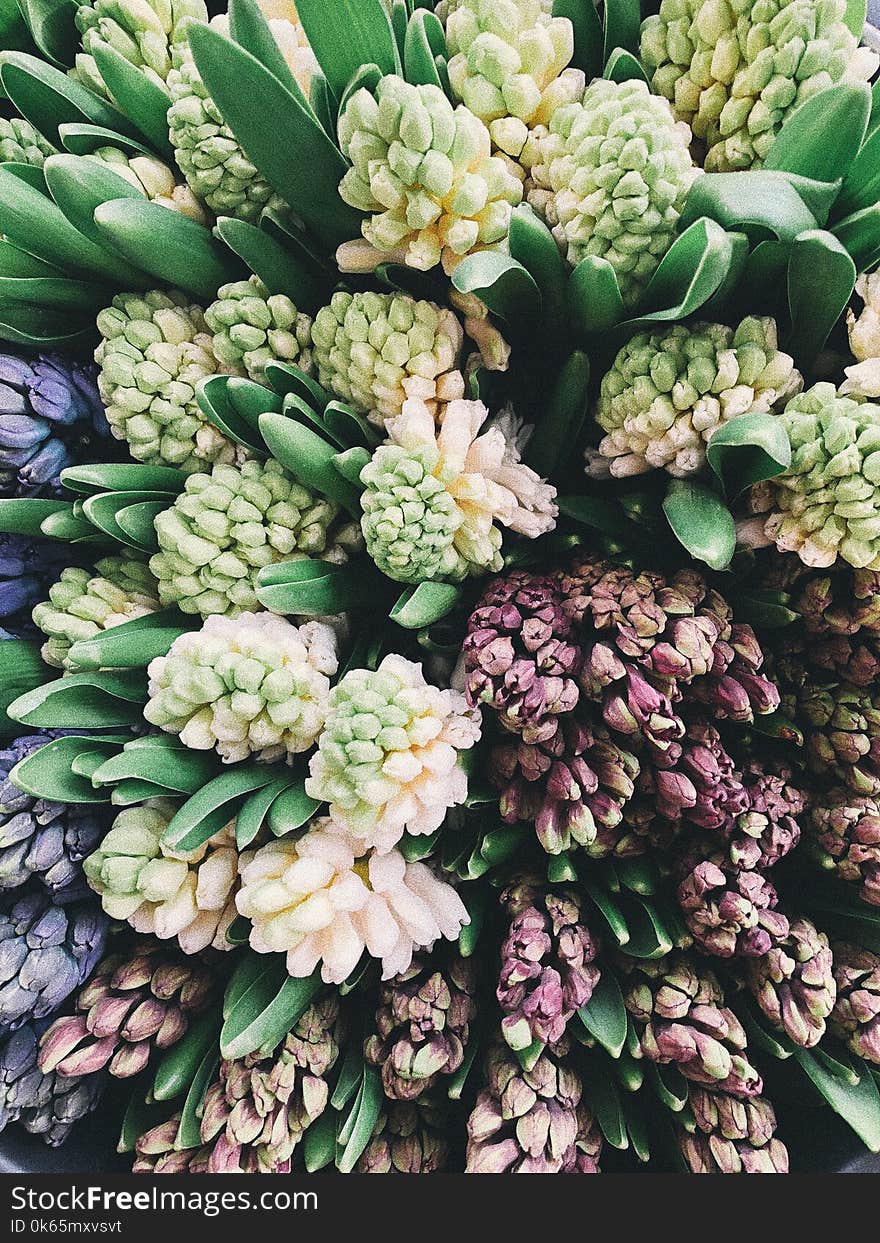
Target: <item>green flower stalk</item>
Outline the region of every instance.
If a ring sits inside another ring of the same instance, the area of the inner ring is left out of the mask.
[[[858,42],[845,23],[846,0],[703,0],[662,0],[659,11],[642,22],[641,59],[648,72],[652,89],[672,102],[677,117],[689,124],[703,154],[706,171],[721,172],[760,167],[784,121],[805,100],[838,81],[869,81],[877,66],[877,57]]]
[[[633,79],[620,83],[598,78],[587,88],[582,101],[555,110],[548,127],[534,129],[524,154],[533,182],[528,201],[543,216],[572,268],[589,256],[606,260],[614,270],[625,306],[634,306],[673,240],[687,193],[699,173],[689,155],[690,130],[675,120],[666,100],[650,94],[644,83]]]
[[[792,461],[787,472],[772,481],[773,511],[765,523],[765,533],[782,551],[795,552],[805,564],[814,567],[831,567],[839,557],[856,568],[880,569],[880,406],[856,397],[840,396],[832,383],[818,383],[789,402],[781,418],[792,445]]]
[[[426,272],[442,263],[449,274],[463,257],[477,249],[496,248],[505,241],[512,209],[522,200],[522,185],[505,160],[492,155],[490,134],[484,123],[464,106],[454,107],[437,85],[411,85],[393,74],[380,79],[374,93],[363,87],[350,96],[341,113],[338,126],[339,145],[353,165],[340,182],[339,193],[346,203],[367,214],[362,226],[363,240],[344,244],[336,255],[342,271],[370,270],[383,261],[399,262]]]
[[[163,86],[170,72],[175,46],[185,40],[185,22],[191,18],[200,22],[207,22],[207,11],[203,0],[94,0],[77,5],[76,24],[82,35],[82,51],[76,55],[76,76],[96,93],[112,100],[112,93],[104,81],[93,56],[95,46],[105,42],[155,83]]]
[[[159,514],[154,523],[161,552],[153,556],[149,565],[159,583],[159,597],[163,605],[176,604],[184,613],[201,615],[226,614],[232,617],[260,608],[255,589],[257,574],[262,567],[284,560],[315,556],[335,561],[345,560],[345,548],[353,542],[350,530],[336,527],[338,507],[297,484],[277,461],[246,460],[241,466],[215,465],[209,474],[197,473],[187,477],[185,489],[170,508]]]
[[[390,442],[379,447],[359,475],[363,485],[361,527],[369,554],[381,571],[397,581],[414,582],[442,579],[456,580],[501,568],[502,526],[532,539],[553,529],[556,520],[555,489],[521,461],[514,420],[506,415],[485,425],[489,414],[482,402],[459,400],[446,405],[439,430],[428,405],[413,398],[406,403],[402,414],[386,424]]]
[[[206,309],[204,318],[208,329],[213,333],[212,350],[224,371],[246,375],[256,382],[265,383],[265,366],[270,360],[291,363],[310,374],[312,369],[310,347],[311,318],[298,310],[292,299],[283,294],[271,294],[256,275],[246,280],[229,283],[219,288],[216,300]]]
[[[56,149],[26,120],[18,116],[10,118],[0,118],[0,162],[26,163],[36,167],[41,167],[48,156],[56,153]]]
[[[588,474],[627,477],[660,467],[677,478],[697,474],[705,464],[706,448],[714,433],[729,420],[746,413],[776,411],[799,390],[803,381],[790,356],[778,350],[776,324],[771,318],[747,317],[735,330],[719,324],[699,323],[637,334],[623,347],[603,379],[595,419],[606,434],[596,450],[587,450]]]
[[[64,568],[59,579],[50,589],[48,600],[37,604],[32,615],[34,623],[48,638],[42,649],[43,660],[54,667],[70,669],[68,655],[73,642],[91,639],[113,627],[153,613],[160,608],[157,584],[145,561],[132,554],[125,553],[96,561],[94,572],[76,567]]]
[[[149,701],[144,712],[145,720],[179,737],[187,746],[200,750],[216,749],[227,764],[253,757],[265,763],[292,762],[294,756],[311,748],[323,727],[330,689],[330,679],[338,667],[335,632],[323,622],[310,622],[298,627],[283,618],[267,613],[244,613],[237,618],[210,616],[199,631],[179,636],[166,655],[155,658],[149,666]]]
[[[317,314],[311,328],[312,355],[319,382],[341,400],[348,403],[378,426],[400,414],[407,399],[417,399],[426,404],[435,418],[444,403],[464,397],[464,381],[460,369],[464,333],[456,316],[449,309],[399,293],[349,292],[340,289]]]
[[[176,939],[185,954],[195,954],[209,946],[223,951],[231,948],[225,933],[236,914],[234,898],[237,887],[239,858],[232,832],[226,828],[191,852],[172,852],[161,838],[176,808],[167,800],[153,800],[121,811],[97,851],[87,857],[82,866],[90,885],[100,895],[104,911],[114,919],[126,920],[137,932],[152,934],[162,940]]]
[[[185,38],[173,48],[173,64],[166,79],[172,103],[168,112],[169,135],[179,165],[193,194],[217,214],[254,222],[267,210],[283,210],[284,204],[258,172],[227,125],[199,75],[188,43]],[[292,3],[270,5],[263,2],[261,6],[277,43],[303,92],[308,98],[311,76],[316,63]],[[226,13],[214,17],[209,24],[222,34],[228,34],[229,22]]]
[[[462,753],[472,748],[480,736],[479,711],[468,707],[463,695],[452,689],[442,690],[426,682],[421,666],[398,655],[388,655],[375,671],[357,668],[346,673],[330,692],[326,722],[310,764],[310,775],[305,784],[310,797],[330,803],[330,814],[362,843],[363,850],[374,848],[383,853],[393,848],[404,832],[416,835],[433,833],[442,823],[448,809],[465,801],[468,783]]]
[[[102,339],[94,357],[100,367],[98,383],[113,436],[126,441],[133,457],[140,461],[169,465],[188,472],[203,469],[212,462],[239,462],[244,452],[204,419],[194,396],[198,382],[218,370],[202,308],[190,303],[188,297],[179,291],[152,291],[145,293],[121,293],[114,298],[112,305],[98,313],[97,326]]]
[[[453,95],[488,126],[494,147],[516,160],[521,155],[531,127],[548,124],[557,108],[581,98],[586,82],[582,71],[568,68],[574,53],[574,31],[569,18],[552,16],[552,7],[540,0],[442,0],[437,10],[445,25],[449,57],[448,72]]]

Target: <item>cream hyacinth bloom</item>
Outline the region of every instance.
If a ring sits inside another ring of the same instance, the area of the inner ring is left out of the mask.
[[[231,824],[191,852],[174,852],[162,842],[162,836],[176,809],[172,801],[159,799],[122,810],[98,849],[84,861],[84,871],[91,887],[101,896],[103,909],[111,918],[127,921],[136,931],[166,940],[176,938],[184,953],[194,954],[210,946],[222,950],[231,948],[225,933],[236,914],[234,900],[240,861],[245,864],[249,855],[238,856]]]
[[[441,825],[449,808],[463,802],[467,794],[467,776],[459,754],[473,746],[480,736],[479,715],[458,691],[441,689],[426,683],[421,666],[398,655],[388,655],[375,671],[356,669],[347,672],[330,693],[327,720],[310,763],[310,775],[304,786],[310,797],[330,803],[330,815],[360,842],[360,850],[391,851],[405,831],[415,835],[430,834]]]
[[[856,281],[855,291],[863,302],[863,307],[858,316],[850,306],[847,312],[847,325],[850,348],[857,364],[844,369],[847,379],[841,387],[841,394],[874,398],[880,397],[880,269],[871,273],[862,274]]]
[[[146,719],[169,733],[178,734],[186,746],[199,750],[215,749],[227,764],[254,756],[262,762],[292,761],[293,756],[311,748],[323,727],[331,678],[338,666],[336,635],[331,626],[315,620],[298,627],[273,613],[245,613],[234,619],[219,615],[208,617],[201,629],[178,637],[166,655],[154,659],[149,666],[149,700],[144,713]]]
[[[322,979],[329,984],[341,984],[356,966],[365,950],[382,964],[382,979],[387,979],[409,969],[414,949],[429,947],[442,936],[454,941],[470,918],[457,892],[422,863],[407,863],[398,850],[362,855],[360,845],[345,829],[328,818],[320,818],[298,842],[285,839],[268,843],[243,864],[236,903],[239,913],[252,921],[250,946],[259,953],[286,953],[289,975],[306,978],[320,965]]]

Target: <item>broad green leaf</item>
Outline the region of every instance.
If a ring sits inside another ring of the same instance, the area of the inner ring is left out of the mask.
[[[582,885],[602,917],[618,948],[624,948],[629,944],[630,934],[626,919],[620,908],[614,900],[601,885],[595,883],[589,875],[585,874],[582,880]]]
[[[834,216],[843,216],[872,205],[880,196],[880,126],[870,130],[861,149],[850,165],[834,205]]]
[[[272,801],[268,809],[267,821],[269,829],[274,836],[281,837],[296,831],[311,819],[320,806],[320,801],[313,799],[305,793],[304,778],[286,783],[286,788]]]
[[[321,411],[331,399],[331,395],[324,390],[314,379],[293,365],[271,361],[265,367],[266,379],[276,393],[283,397],[293,394],[299,397],[303,402],[312,404]]]
[[[461,293],[477,295],[493,313],[517,330],[521,330],[540,316],[542,304],[540,291],[534,278],[522,264],[504,254],[489,250],[472,253],[456,267],[452,280],[454,287]]]
[[[305,108],[309,107],[308,101],[289,66],[268,22],[256,0],[229,0],[229,34],[233,41],[238,44],[253,56],[288,89]]]
[[[144,278],[140,272],[108,249],[94,244],[74,227],[55,204],[4,168],[0,166],[0,228],[7,239],[20,248],[58,267],[68,274],[101,280],[116,286],[143,288]],[[159,211],[171,217],[176,214],[157,206]]]
[[[276,962],[270,958],[263,971],[239,998],[228,1013],[220,1033],[220,1050],[223,1058],[241,1058],[260,1050],[269,1055],[303,1015],[320,986],[320,977],[316,974],[306,979],[295,979],[287,976],[283,960]]]
[[[70,506],[64,510],[58,511],[47,516],[41,525],[41,530],[46,537],[72,544],[85,543],[113,544],[112,540],[75,512],[77,506]]]
[[[605,35],[603,51],[603,62],[607,62],[616,49],[622,49],[634,54],[638,53],[641,16],[641,8],[639,0],[605,0]]]
[[[102,147],[113,146],[131,156],[144,155],[154,157],[154,152],[144,142],[126,135],[121,135],[102,127],[80,122],[67,122],[58,126],[64,152],[77,156],[92,155]]]
[[[58,127],[61,123],[80,121],[97,125],[135,138],[139,132],[129,119],[74,78],[29,54],[17,51],[3,51],[0,55],[0,84],[21,114],[53,145],[60,146]]]
[[[689,1093],[688,1082],[675,1065],[659,1065],[652,1063],[647,1068],[649,1078],[652,1082],[655,1092],[663,1104],[673,1112],[681,1112],[687,1105]]]
[[[689,193],[678,225],[683,230],[702,217],[709,217],[728,230],[751,233],[755,242],[769,236],[790,242],[801,232],[817,227],[817,221],[785,174],[780,172],[759,170],[733,173],[711,173],[698,177]]]
[[[561,514],[595,529],[614,540],[621,541],[628,545],[637,544],[646,540],[645,530],[630,519],[617,502],[603,497],[566,495],[558,497],[558,505]]]
[[[833,1075],[812,1050],[797,1049],[794,1054],[795,1059],[809,1079],[839,1117],[848,1124],[871,1152],[880,1152],[880,1092],[866,1065],[858,1084],[854,1086]]]
[[[0,531],[33,536],[41,536],[43,522],[52,515],[60,513],[69,513],[72,507],[69,501],[37,498],[2,498],[0,502]]]
[[[792,354],[799,369],[808,374],[813,371],[818,355],[848,305],[855,286],[856,266],[842,243],[831,233],[821,230],[803,232],[792,244],[788,270],[788,300],[792,328],[786,342],[786,349]]]
[[[146,747],[133,747],[129,744],[118,753],[103,761],[92,773],[92,781],[95,786],[116,784],[128,780],[146,780],[163,790],[186,795],[194,794],[210,781],[216,771],[217,765],[214,755],[194,751],[181,745],[175,737],[157,735],[167,745]]]
[[[216,1052],[218,1013],[212,1006],[194,1021],[180,1041],[165,1052],[157,1066],[153,1081],[152,1094],[155,1100],[173,1100],[185,1092],[192,1083],[201,1063],[209,1051]]]
[[[0,642],[0,734],[12,734],[20,732],[18,726],[8,715],[8,708],[12,702],[30,690],[51,680],[56,676],[56,671],[43,664],[39,642],[13,638],[6,638]]]
[[[124,537],[135,547],[145,553],[152,554],[159,551],[158,538],[155,529],[155,521],[159,514],[169,508],[168,499],[149,501],[140,501],[117,509],[114,516],[116,525]]]
[[[179,1151],[201,1146],[200,1117],[206,1091],[215,1077],[220,1060],[216,1047],[211,1046],[207,1049],[192,1079],[181,1113],[181,1119],[174,1145],[175,1149]]]
[[[568,884],[576,882],[579,877],[569,852],[564,852],[560,854],[549,856],[547,862],[547,877],[551,884]]]
[[[754,484],[781,475],[791,464],[791,447],[781,419],[778,415],[762,413],[750,413],[736,417],[720,427],[712,436],[707,447],[707,458],[711,468],[725,489],[725,494],[732,500]]]
[[[799,619],[800,614],[788,606],[785,601],[779,598],[779,593],[752,588],[736,591],[737,618],[761,629],[774,629],[786,627]]]
[[[625,310],[615,271],[607,260],[592,255],[582,260],[570,275],[567,290],[567,308],[573,332],[583,338],[606,332],[624,318]]]
[[[200,75],[225,120],[260,173],[323,243],[333,247],[360,234],[360,214],[345,205],[338,194],[338,185],[347,168],[342,156],[313,116],[278,79],[249,54],[208,26],[191,26],[189,40]],[[331,27],[322,20],[318,23],[322,31]],[[327,6],[321,1],[320,9],[326,18]]]
[[[659,911],[652,902],[630,899],[622,903],[630,933],[630,939],[627,945],[627,954],[637,958],[654,959],[661,958],[673,948],[674,940],[665,924]]]
[[[129,463],[109,463],[105,464],[90,464],[68,467],[61,472],[61,483],[69,490],[86,496],[105,491],[122,492],[138,492],[152,494],[166,492],[172,499],[184,490],[186,477],[184,473],[174,468],[149,464]]]
[[[375,605],[377,593],[377,579],[361,564],[336,565],[320,560],[303,559],[298,561],[282,562],[260,571],[256,590],[258,598],[265,607],[275,612],[311,616],[327,616],[356,607]]]
[[[198,382],[196,389],[196,400],[206,419],[230,439],[263,456],[267,453],[266,444],[259,430],[258,416],[250,420],[242,416],[243,398],[246,403],[245,407],[250,414],[256,398],[263,411],[279,409],[281,404],[274,393],[250,380],[226,375],[212,375]],[[246,399],[241,387],[236,390],[236,386],[250,386],[253,390]]]
[[[204,226],[176,212],[142,198],[121,198],[99,205],[94,214],[95,223],[108,244],[143,271],[169,285],[210,301],[214,298],[218,287],[241,276],[241,266]]]
[[[73,318],[93,317],[106,303],[108,295],[107,287],[61,276],[25,278],[11,278],[0,276],[0,304],[9,309],[20,303],[34,307],[44,307],[62,316],[67,315]]]
[[[847,0],[846,9],[843,20],[850,31],[857,39],[861,40],[867,16],[867,0]]]
[[[235,806],[241,798],[266,785],[274,778],[268,766],[242,765],[221,774],[202,787],[180,807],[164,831],[163,841],[174,850],[189,851],[196,849],[234,817]]]
[[[168,137],[167,113],[171,103],[168,91],[155,80],[149,77],[118,51],[102,39],[92,44],[92,54],[103,79],[113,97],[127,118],[131,119],[156,153],[173,167],[175,158],[174,149]]]
[[[159,1102],[144,1099],[144,1086],[139,1080],[127,1105],[121,1125],[116,1151],[121,1154],[133,1152],[138,1139],[149,1130],[168,1121],[174,1112],[174,1104],[166,1102]]]
[[[612,81],[619,83],[631,80],[639,80],[650,86],[646,73],[639,60],[629,52],[617,47],[609,56],[603,71],[602,76]]]
[[[734,520],[720,497],[708,487],[700,483],[676,479],[671,481],[663,506],[663,511],[675,536],[691,556],[717,570],[724,570],[729,564],[735,551],[736,535]]]
[[[332,1108],[327,1108],[307,1129],[302,1140],[302,1148],[303,1162],[307,1173],[312,1174],[325,1168],[333,1162],[336,1153],[338,1116]]]
[[[419,8],[406,25],[403,57],[404,71],[407,82],[416,85],[420,84],[433,85],[442,89],[441,79],[435,61],[435,47],[445,50],[445,35],[439,19],[432,13]]]
[[[70,64],[72,51],[78,46],[80,39],[75,23],[76,6],[69,0],[18,0],[18,8],[27,25],[27,29],[37,47],[50,63],[66,66]],[[4,25],[2,44],[4,48],[15,46],[10,40],[10,26]],[[16,6],[10,3],[9,9],[14,10]]]
[[[363,1067],[362,1043],[356,1039],[346,1041],[342,1062],[334,1089],[330,1099],[330,1105],[335,1110],[341,1111],[346,1107],[356,1094],[360,1086]]]
[[[104,729],[137,724],[141,720],[142,706],[146,699],[146,678],[140,671],[109,671],[71,674],[36,687],[17,697],[8,707],[8,714],[13,719],[38,728],[73,729]]]
[[[225,989],[222,1010],[223,1020],[227,1019],[234,1008],[247,991],[261,978],[272,961],[255,953],[248,953],[239,959]]]
[[[106,240],[94,221],[95,210],[102,203],[116,199],[130,198],[143,201],[144,195],[127,180],[114,171],[110,165],[96,158],[65,154],[48,157],[43,167],[49,191],[66,218],[79,232],[97,247],[106,248]]]
[[[595,3],[586,3],[582,0],[553,0],[552,16],[568,18],[572,23],[574,36],[574,53],[571,64],[575,68],[582,70],[588,82],[601,74],[603,62],[604,32]]]
[[[458,585],[436,582],[427,582],[406,588],[389,612],[390,619],[405,629],[418,630],[430,625],[447,615],[455,606],[461,596],[461,589]]]
[[[67,655],[71,665],[84,670],[135,668],[146,667],[154,657],[165,655],[176,638],[196,628],[195,619],[186,617],[174,609],[168,609],[129,621],[98,634],[94,638],[75,641]]]
[[[81,736],[64,736],[54,739],[18,763],[10,773],[10,780],[34,797],[65,803],[88,804],[106,802],[106,794],[96,791],[89,781],[73,772],[73,764],[77,756],[85,751],[103,750],[108,758],[122,747],[127,737],[115,735],[99,737]]]
[[[364,1066],[362,1084],[353,1108],[350,1125],[340,1133],[340,1143],[344,1145],[337,1156],[336,1166],[341,1173],[351,1173],[373,1134],[383,1102],[383,1092],[381,1079],[376,1068]]]
[[[619,985],[614,975],[609,970],[603,970],[598,983],[594,989],[589,1002],[578,1010],[578,1016],[588,1032],[613,1058],[619,1057],[625,1045],[627,1026],[627,1015]]]
[[[152,528],[148,525],[149,540],[145,548],[140,539],[128,534],[120,524],[117,516],[122,510],[144,502],[154,502],[158,508],[155,512],[160,512],[169,507],[169,500],[164,495],[139,492],[116,491],[88,496],[81,503],[83,516],[101,531],[122,543],[139,551],[151,552],[156,550],[155,534]]]
[[[525,461],[544,478],[549,477],[570,456],[573,445],[577,443],[586,416],[590,370],[588,354],[576,349],[571,353],[554,380],[543,416],[538,421],[524,453]]]
[[[349,81],[363,64],[376,64],[384,75],[399,72],[400,64],[390,20],[382,0],[310,0],[303,0],[297,6],[297,12],[310,44],[335,95],[341,97]]]
[[[784,171],[821,181],[832,182],[845,177],[856,157],[866,132],[871,104],[871,93],[867,84],[859,82],[840,82],[813,95],[795,109],[786,119],[763,162],[764,169]]]
[[[869,205],[852,213],[834,224],[831,231],[844,246],[852,258],[859,272],[871,269],[880,260],[880,201],[876,201]]]
[[[317,280],[313,267],[302,262],[298,256],[285,248],[277,238],[265,230],[237,218],[220,216],[216,221],[215,232],[263,282],[271,294],[284,294],[290,297],[300,311],[313,316],[327,298],[326,282]]]
[[[286,415],[269,412],[259,417],[259,428],[272,455],[279,461],[305,486],[341,504],[354,515],[360,515],[360,492],[336,470],[334,463],[337,449],[314,431]]]
[[[627,330],[656,322],[674,321],[687,318],[716,294],[728,275],[734,256],[734,241],[732,235],[711,219],[701,217],[679,235],[655,271],[645,291],[641,306],[645,309],[622,326]]]
[[[526,268],[538,287],[541,297],[542,329],[550,339],[565,333],[566,291],[568,276],[566,265],[558,246],[546,225],[527,204],[522,204],[512,212],[509,230],[509,248],[511,257]]]
[[[584,1066],[584,1098],[592,1111],[606,1141],[613,1147],[619,1150],[625,1150],[628,1146],[627,1128],[619,1093],[614,1081],[613,1075],[609,1074],[600,1059],[589,1059]]]
[[[287,779],[282,777],[270,783],[246,797],[236,817],[236,845],[239,851],[246,849],[256,838],[263,826],[272,803],[287,787],[289,783]]]
[[[0,275],[10,278],[30,279],[39,277],[60,276],[61,272],[56,268],[14,246],[7,239],[0,239]]]

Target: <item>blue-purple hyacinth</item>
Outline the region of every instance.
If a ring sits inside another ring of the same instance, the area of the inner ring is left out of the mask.
[[[64,1143],[74,1123],[93,1111],[97,1105],[107,1081],[107,1075],[101,1072],[81,1077],[67,1077],[54,1072],[43,1072],[37,1065],[40,1038],[47,1026],[45,1021],[27,1023],[10,1034],[0,1044],[0,1133],[10,1122],[17,1122],[30,1133],[40,1135],[51,1148]]]
[[[52,893],[69,899],[91,892],[83,879],[81,861],[96,848],[108,827],[105,817],[91,805],[65,804],[34,798],[9,781],[9,773],[17,763],[45,745],[50,739],[45,735],[36,734],[17,738],[0,752],[0,892],[16,889],[35,876]]]
[[[80,364],[56,355],[40,355],[30,361],[11,354],[0,354],[0,496],[47,494],[59,491],[59,473],[66,467],[83,460],[84,453],[93,460],[95,456],[94,439],[109,437],[109,430],[95,380],[95,369],[89,364]]]

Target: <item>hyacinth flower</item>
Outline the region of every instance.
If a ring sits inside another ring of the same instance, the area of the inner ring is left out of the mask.
[[[105,451],[101,443],[108,435],[107,421],[96,384],[94,368],[54,355],[39,355],[30,361],[5,352],[0,355],[0,497],[59,493],[59,474],[65,467],[89,460]]]
[[[55,542],[13,533],[0,533],[0,625],[16,634],[31,633],[33,629],[30,616],[32,608],[47,596],[51,585],[70,561],[70,550]]]

